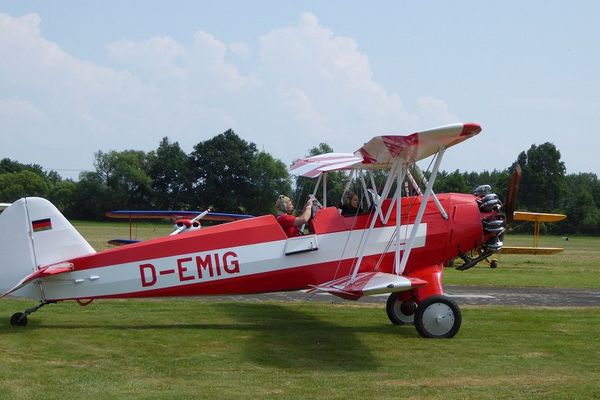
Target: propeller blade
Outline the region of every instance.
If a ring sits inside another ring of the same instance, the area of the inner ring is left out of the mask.
[[[518,194],[518,189],[521,178],[521,173],[522,173],[520,165],[517,164],[514,172],[511,178],[506,199],[504,210],[505,210],[506,218],[507,223],[512,221],[514,216],[514,212],[517,194]]]

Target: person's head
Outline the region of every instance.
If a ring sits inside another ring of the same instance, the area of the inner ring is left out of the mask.
[[[292,202],[290,198],[286,196],[282,195],[279,195],[277,199],[275,205],[276,210],[279,212],[287,213],[291,213],[293,211],[294,207]]]
[[[358,209],[359,205],[359,199],[357,195],[353,192],[351,191],[347,193],[347,204],[349,208],[354,209]]]

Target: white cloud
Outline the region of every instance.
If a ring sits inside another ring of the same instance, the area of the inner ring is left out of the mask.
[[[194,36],[194,40],[190,50],[190,55],[187,61],[187,67],[191,75],[196,79],[196,83],[200,83],[207,89],[216,89],[232,91],[237,91],[242,89],[250,83],[249,79],[240,74],[236,66],[226,61],[225,59],[227,48],[225,44],[206,32],[198,31]]]
[[[186,52],[185,47],[178,43],[173,39],[169,37],[154,37],[142,42],[123,41],[112,43],[107,47],[112,60],[117,64],[133,71],[150,80],[160,80],[165,77],[173,79],[181,78],[185,77],[185,71],[178,64],[178,60],[185,56]]]
[[[27,120],[36,121],[40,121],[45,119],[45,114],[37,108],[30,102],[13,97],[5,100],[0,100],[0,125],[2,122]]]
[[[294,120],[294,122],[299,122],[304,124],[308,127],[312,127],[313,131],[317,131],[325,125],[326,121],[326,117],[315,111],[310,99],[300,88],[291,88],[280,94],[283,100],[283,107],[288,109],[290,114]]]
[[[37,143],[14,144],[5,155],[22,162],[36,162],[49,167],[60,165],[90,168],[94,151],[131,148],[146,150],[154,149],[163,135],[181,143],[187,151],[195,144],[229,128],[287,163],[303,154],[323,140],[339,151],[353,151],[371,136],[382,133],[409,133],[416,129],[454,121],[444,100],[420,97],[415,111],[406,110],[399,94],[390,92],[374,79],[367,57],[353,38],[340,36],[320,24],[315,14],[304,13],[296,24],[271,31],[260,37],[258,49],[253,49],[244,42],[225,43],[209,33],[198,30],[187,46],[168,36],[152,37],[142,41],[124,40],[106,45],[112,65],[98,65],[78,59],[44,37],[40,18],[33,13],[19,18],[0,13],[0,115],[10,114],[12,132],[37,132],[40,139]]]
[[[422,96],[417,99],[418,111],[420,116],[433,126],[443,125],[456,122],[458,121],[458,117],[449,111],[447,103],[443,100],[431,97]]]
[[[229,50],[234,54],[245,59],[251,56],[252,52],[252,50],[250,46],[244,42],[243,42],[237,41],[239,42],[234,42],[229,44],[228,46],[228,50]]]

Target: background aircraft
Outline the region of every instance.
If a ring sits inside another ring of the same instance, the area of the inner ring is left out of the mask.
[[[177,211],[165,210],[116,210],[105,213],[106,217],[120,219],[127,219],[129,222],[129,239],[112,239],[107,242],[112,245],[119,246],[140,242],[133,238],[132,230],[132,226],[137,220],[158,219],[168,219],[173,221],[175,230],[170,235],[178,234],[186,231],[200,229],[201,227],[200,220],[220,222],[229,222],[254,217],[251,215],[213,212],[209,210],[201,211],[185,211],[181,210]]]
[[[507,223],[515,221],[526,221],[534,223],[533,246],[529,247],[504,246],[500,252],[503,254],[521,254],[544,255],[562,252],[564,248],[552,247],[539,247],[540,231],[540,224],[544,223],[559,222],[567,217],[563,214],[557,214],[533,212],[521,211],[514,211],[521,175],[521,168],[517,164],[509,185],[509,190],[507,195],[505,211]],[[495,261],[492,261],[490,266],[495,267]]]

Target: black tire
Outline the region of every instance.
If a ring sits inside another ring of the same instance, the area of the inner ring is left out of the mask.
[[[440,295],[438,296],[432,296],[420,303],[415,314],[415,326],[419,334],[425,338],[450,338],[454,337],[460,328],[462,320],[460,309],[457,303],[448,297]]]
[[[416,303],[411,301],[407,302],[402,302],[399,297],[399,293],[391,293],[387,300],[386,307],[386,312],[391,322],[395,325],[414,324],[414,316],[416,308]]]
[[[10,319],[10,322],[12,326],[26,326],[28,322],[28,318],[27,315],[21,312],[16,312],[18,313],[13,314]]]

